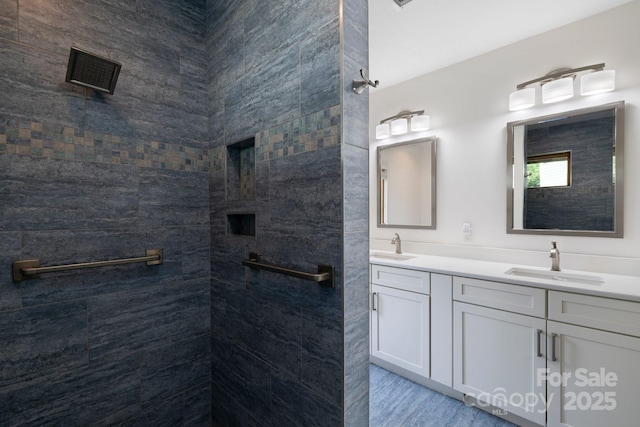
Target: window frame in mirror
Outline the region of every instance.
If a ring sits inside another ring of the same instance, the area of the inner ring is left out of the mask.
[[[591,107],[520,120],[507,123],[507,234],[524,234],[547,235],[602,237],[623,238],[624,188],[624,100]],[[614,198],[613,231],[592,230],[541,229],[514,228],[514,161],[515,145],[514,130],[516,126],[529,125],[578,116],[608,110],[613,110],[614,116],[615,169],[615,187]]]
[[[395,228],[418,229],[436,229],[436,152],[437,138],[433,136],[423,138],[417,139],[391,144],[382,145],[377,147],[377,182],[376,186],[377,204],[377,228]],[[413,144],[425,143],[430,145],[430,183],[426,183],[430,186],[431,223],[427,225],[421,224],[394,224],[382,223],[382,177],[381,150]]]

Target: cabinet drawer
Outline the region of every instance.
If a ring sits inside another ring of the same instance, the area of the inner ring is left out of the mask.
[[[372,283],[404,290],[426,294],[430,294],[430,276],[429,272],[372,264],[371,277]]]
[[[640,337],[640,303],[613,299],[609,298],[553,291],[549,291],[549,319],[583,326]]]
[[[459,277],[453,277],[453,299],[459,301],[485,306],[532,316],[541,317],[546,317],[546,291],[542,289],[482,280]]]

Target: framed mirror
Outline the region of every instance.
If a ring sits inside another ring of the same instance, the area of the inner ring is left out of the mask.
[[[422,139],[378,147],[377,154],[378,163],[377,168],[377,203],[378,227],[414,228],[435,229],[436,225],[436,137],[430,137]]]
[[[608,237],[623,237],[624,101],[615,103],[507,123],[507,234],[539,234]]]

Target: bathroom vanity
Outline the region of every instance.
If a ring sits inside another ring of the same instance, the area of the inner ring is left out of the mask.
[[[636,426],[640,413],[637,397],[640,390],[640,277],[563,271],[550,273],[547,269],[473,260],[423,255],[397,255],[377,252],[371,254],[371,361],[431,388],[474,404],[521,425],[560,426]]]

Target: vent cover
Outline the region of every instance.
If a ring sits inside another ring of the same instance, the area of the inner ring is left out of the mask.
[[[397,5],[401,7],[402,7],[411,1],[413,0],[394,0]]]
[[[106,93],[113,94],[119,74],[121,68],[121,64],[85,51],[72,47],[70,53],[66,78],[66,82],[72,83],[91,88]]]

